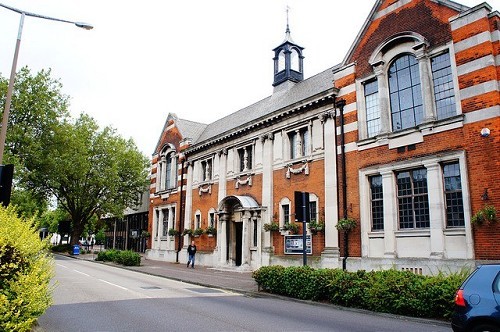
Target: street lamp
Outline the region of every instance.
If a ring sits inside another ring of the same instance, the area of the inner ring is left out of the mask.
[[[5,103],[5,107],[3,115],[2,124],[0,134],[0,165],[2,165],[5,146],[6,135],[11,102],[12,93],[15,79],[17,63],[22,32],[24,21],[25,16],[28,16],[55,21],[73,24],[80,28],[90,30],[94,27],[90,24],[79,22],[75,22],[51,17],[37,14],[25,11],[9,6],[0,3],[0,7],[2,7],[15,12],[21,14],[20,22],[14,56],[12,66],[9,84]]]

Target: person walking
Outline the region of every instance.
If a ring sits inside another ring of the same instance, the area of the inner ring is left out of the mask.
[[[191,262],[191,266],[194,270],[195,259],[195,255],[197,250],[195,243],[195,241],[192,241],[190,245],[189,245],[187,249],[188,253],[188,259],[187,266],[188,268]]]

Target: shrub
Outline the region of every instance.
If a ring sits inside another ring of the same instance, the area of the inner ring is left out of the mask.
[[[38,228],[32,220],[23,220],[18,217],[15,209],[11,207],[7,208],[0,207],[0,331],[29,331],[38,317],[42,315],[52,302],[52,288],[49,283],[54,273],[52,259],[48,250],[49,244],[47,240],[41,241],[38,234]]]
[[[63,252],[72,253],[73,248],[72,245],[68,244],[59,244],[61,245],[56,245],[51,247],[51,251],[54,252],[60,253]]]
[[[109,261],[117,263],[122,265],[129,266],[139,266],[141,258],[139,254],[130,250],[122,251],[113,249],[109,249],[111,250],[99,251],[98,255],[96,259],[98,261]]]
[[[453,310],[455,291],[471,271],[464,271],[447,275],[441,273],[436,276],[427,276],[417,275],[407,271],[388,270],[367,272],[363,270],[355,272],[349,272],[338,269],[314,269],[306,266],[298,267],[266,266],[253,272],[253,276],[261,289],[268,292],[302,299],[317,300],[328,300],[333,304],[401,315],[443,319],[449,318]]]

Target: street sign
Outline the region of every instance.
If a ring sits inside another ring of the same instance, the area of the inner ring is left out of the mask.
[[[286,235],[284,236],[285,242],[285,246],[284,253],[287,254],[303,254],[304,250],[303,249],[303,239],[302,235]],[[310,255],[312,254],[312,240],[311,235],[306,235],[306,244],[307,254]]]

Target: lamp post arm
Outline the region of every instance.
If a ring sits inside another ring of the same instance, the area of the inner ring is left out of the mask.
[[[87,23],[70,21],[33,13],[25,11],[0,3],[0,7],[2,7],[20,14],[21,16],[19,27],[11,73],[6,98],[5,105],[0,132],[0,165],[2,165],[5,147],[6,135],[11,103],[12,95],[16,73],[17,62],[25,16],[33,17],[66,23],[74,24],[78,27],[88,30],[93,29],[93,26]]]
[[[33,17],[50,20],[60,22],[68,23],[76,25],[78,27],[83,28],[89,30],[93,28],[93,26],[89,24],[81,22],[78,22],[61,19],[43,15],[38,14],[18,9],[4,4],[0,3],[0,7],[2,7],[10,10],[20,14],[23,14],[27,16]]]
[[[17,61],[20,47],[21,39],[23,28],[24,23],[25,13],[21,13],[18,33],[12,65],[9,83],[6,97],[5,106],[3,114],[2,125],[0,131],[0,165],[2,165],[5,145],[8,122],[10,110],[12,95],[16,73]]]

